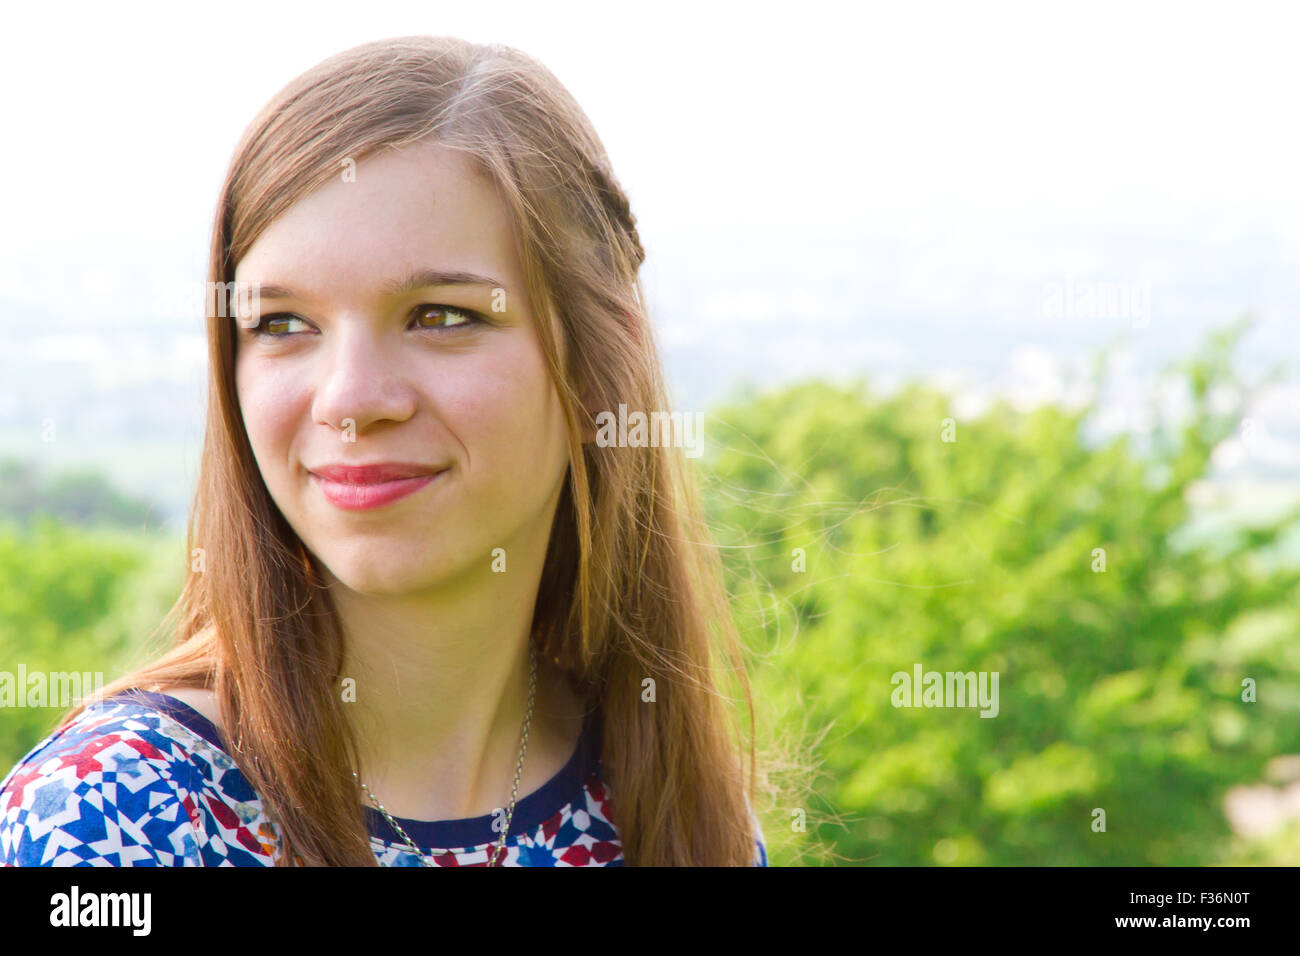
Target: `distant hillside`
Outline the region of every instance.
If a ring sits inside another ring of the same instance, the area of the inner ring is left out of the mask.
[[[164,509],[149,501],[123,494],[99,471],[88,469],[62,472],[56,475],[48,475],[31,462],[11,457],[0,460],[0,519],[13,520],[26,526],[37,514],[49,514],[72,524],[138,528],[142,526],[160,527],[165,519]]]

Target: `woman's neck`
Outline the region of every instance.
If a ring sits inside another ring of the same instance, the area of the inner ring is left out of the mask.
[[[394,597],[358,594],[332,579],[331,588],[344,628],[346,650],[340,692],[360,747],[361,780],[393,816],[425,820],[450,820],[488,815],[509,805],[527,707],[529,680],[529,639],[537,585],[520,593],[519,578],[484,570],[463,580],[444,582],[437,591]],[[551,778],[572,755],[582,724],[582,703],[559,670],[539,656],[535,699],[518,796],[523,797]]]

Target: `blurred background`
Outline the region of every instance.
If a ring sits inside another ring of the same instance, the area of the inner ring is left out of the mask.
[[[517,46],[546,63],[587,110],[630,197],[647,254],[643,275],[678,410],[704,412],[705,456],[695,461],[755,669],[765,739],[801,733],[816,779],[761,809],[773,864],[1121,864],[1300,863],[1300,132],[1292,118],[1300,71],[1281,4],[659,4],[619,10],[595,3],[320,3],[290,10],[233,1],[215,21],[163,4],[14,11],[0,42],[0,99],[7,139],[0,161],[0,671],[102,671],[108,681],[158,646],[144,641],[176,597],[185,570],[184,521],[197,470],[206,385],[202,293],[212,213],[226,163],[245,124],[282,84],[335,51],[381,37],[429,32]],[[923,670],[1000,673],[1000,713],[892,706],[892,673]],[[61,709],[0,707],[0,762],[7,769],[49,729]]]

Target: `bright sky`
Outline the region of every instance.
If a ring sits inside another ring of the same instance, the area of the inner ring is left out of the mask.
[[[686,4],[346,2],[282,5],[262,3],[26,5],[10,9],[0,43],[0,73],[7,146],[1,153],[0,292],[75,253],[201,263],[215,193],[236,138],[253,114],[283,83],[322,58],[363,41],[408,33],[446,33],[517,46],[543,60],[593,117],[649,240],[702,228],[725,230],[822,228],[886,232],[940,225],[973,233],[997,223],[1123,223],[1127,228],[1231,230],[1247,219],[1300,240],[1300,128],[1294,120],[1300,61],[1294,54],[1295,20],[1281,5],[1168,3],[1005,4],[691,3]]]
[[[1257,307],[1267,321],[1255,354],[1292,361],[1292,384],[1258,417],[1272,435],[1291,435],[1269,462],[1300,468],[1300,385],[1293,379],[1300,305],[1300,131],[1294,104],[1300,81],[1295,12],[1285,4],[1110,3],[604,2],[318,2],[292,5],[234,0],[212,4],[26,4],[8,9],[0,40],[0,90],[5,146],[0,152],[0,418],[11,421],[10,443],[35,442],[34,424],[51,415],[82,431],[60,449],[81,449],[91,437],[172,435],[181,423],[197,422],[205,352],[193,283],[203,281],[214,202],[234,144],[253,115],[286,82],[327,56],[371,39],[425,32],[514,45],[546,63],[588,112],[628,193],[647,249],[646,286],[665,342],[677,349],[669,370],[695,401],[733,372],[759,377],[863,370],[981,379],[984,388],[1029,390],[1045,401],[1060,392],[1054,359],[1076,356],[1132,321],[1046,316],[1043,292],[1073,277],[1151,289],[1152,323],[1136,340],[1141,359],[1194,345],[1206,327]],[[128,332],[123,318],[170,324],[165,335]],[[168,484],[181,509],[188,478]]]

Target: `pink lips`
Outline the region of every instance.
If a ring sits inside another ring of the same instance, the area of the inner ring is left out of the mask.
[[[382,463],[373,465],[357,466],[333,465],[308,471],[314,482],[328,501],[343,510],[366,510],[379,507],[407,496],[429,484],[446,470],[435,467],[400,463]]]

